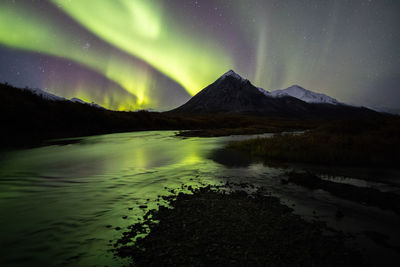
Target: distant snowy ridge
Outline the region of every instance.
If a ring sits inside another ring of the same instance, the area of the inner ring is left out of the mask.
[[[290,96],[301,100],[308,103],[320,103],[337,105],[338,104],[343,104],[337,100],[324,94],[313,92],[309,90],[303,88],[297,85],[294,85],[288,88],[280,90],[276,90],[269,92],[259,87],[257,87],[260,92],[269,97],[279,98],[281,97]],[[229,71],[222,75],[217,81],[217,83],[223,82],[228,76],[234,79],[238,80],[242,82],[247,82],[247,79],[243,78],[232,70]]]
[[[76,103],[85,104],[98,108],[103,109],[105,108],[95,103],[89,103],[77,98],[73,98],[69,100],[65,98],[61,97],[45,91],[41,89],[37,88],[32,89],[30,88],[26,88],[22,90],[26,90],[29,91],[43,98],[44,99],[52,101],[70,101]]]
[[[49,93],[41,89],[37,88],[32,89],[30,88],[23,89],[31,92],[37,95],[42,97],[44,99],[54,101],[65,101],[66,99],[62,97]]]
[[[301,100],[308,103],[320,103],[337,105],[338,104],[342,104],[337,100],[324,94],[313,92],[309,90],[303,88],[297,85],[294,85],[286,89],[276,90],[269,92],[261,88],[258,88],[260,92],[261,92],[267,96],[272,97],[281,97],[290,96]]]
[[[267,90],[266,90],[260,87],[257,87],[258,90],[265,95],[271,97],[270,91],[269,93]]]
[[[103,109],[105,108],[93,102],[91,103],[86,102],[78,98],[73,98],[71,99],[70,100],[70,101],[75,103],[84,104],[97,108]]]

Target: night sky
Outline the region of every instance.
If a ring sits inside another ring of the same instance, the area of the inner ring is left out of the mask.
[[[93,101],[108,108],[119,110],[132,110],[146,108],[164,110],[178,106],[231,68],[254,84],[267,90],[281,89],[297,84],[309,90],[327,94],[343,102],[376,107],[400,108],[400,1],[394,0],[158,0],[0,0],[0,82],[6,82],[21,87],[40,88],[67,98],[77,97],[89,102]]]

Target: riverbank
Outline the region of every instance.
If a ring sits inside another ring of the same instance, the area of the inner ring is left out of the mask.
[[[135,266],[203,266],[207,265],[264,266],[365,266],[365,262],[357,252],[350,250],[344,245],[346,238],[344,234],[327,228],[321,221],[307,222],[299,216],[293,214],[291,209],[281,204],[277,198],[265,195],[260,190],[253,193],[246,193],[243,189],[251,192],[253,188],[244,184],[238,185],[242,190],[226,193],[232,190],[232,186],[216,187],[209,186],[198,189],[188,188],[190,193],[180,193],[176,196],[163,197],[168,201],[169,208],[161,206],[156,210],[150,210],[144,217],[142,221],[131,226],[115,244],[115,252],[118,256],[131,259]],[[142,239],[143,233],[151,232]]]
[[[0,97],[3,101],[0,107],[0,122],[4,130],[0,132],[0,148],[21,148],[42,145],[45,140],[52,139],[77,137],[126,132],[152,130],[194,130],[194,132],[183,132],[181,136],[195,136],[199,135],[206,136],[218,136],[234,134],[246,134],[285,131],[289,129],[308,129],[316,125],[315,121],[237,114],[176,114],[165,112],[150,112],[146,111],[130,112],[115,111],[97,108],[86,104],[76,103],[67,100],[61,101],[51,101],[34,94],[29,90],[25,90],[5,84],[0,84]]]
[[[126,259],[114,258],[109,245],[122,236],[122,232],[129,231],[127,227],[137,222],[149,210],[164,202],[158,197],[171,194],[168,188],[177,188],[182,185],[217,184],[229,182],[240,183],[244,182],[263,187],[279,198],[282,203],[294,209],[294,213],[309,221],[316,219],[324,221],[328,226],[352,236],[350,245],[361,250],[372,266],[395,266],[399,259],[398,254],[390,248],[380,245],[383,241],[392,246],[400,243],[400,217],[393,212],[336,197],[324,190],[312,190],[290,183],[283,185],[280,180],[288,179],[285,169],[272,167],[249,161],[246,166],[241,159],[235,159],[233,153],[214,155],[230,140],[251,137],[197,138],[176,138],[173,131],[153,131],[105,135],[81,138],[76,142],[66,142],[62,144],[52,144],[31,149],[7,151],[0,156],[1,177],[0,196],[3,209],[0,227],[6,235],[2,236],[3,252],[0,262],[1,266],[29,265],[42,266],[52,265],[97,266],[123,266]],[[383,192],[399,191],[389,184],[364,183],[346,179],[323,176],[323,179],[375,188]],[[398,179],[398,173],[388,174],[374,174],[377,179],[387,178],[388,182]],[[335,213],[342,210],[344,217],[337,220]],[[239,160],[240,166],[231,166],[232,160]],[[301,172],[301,168],[293,169]]]
[[[90,105],[72,102],[67,100],[53,101],[42,98],[31,91],[13,87],[7,84],[0,84],[0,97],[3,101],[0,107],[0,122],[5,130],[0,132],[0,149],[7,148],[21,148],[42,145],[45,140],[127,132],[153,130],[172,130],[181,131],[176,135],[186,137],[212,137],[234,135],[273,133],[314,129],[323,124],[330,123],[331,117],[310,117],[284,116],[280,117],[274,116],[263,116],[255,114],[223,113],[190,114],[167,112],[150,112],[146,111],[130,112],[115,111],[94,107]],[[368,115],[375,120],[392,116],[376,113]],[[342,117],[337,115],[337,119]]]
[[[220,125],[220,127],[205,129],[179,131],[175,136],[188,137],[217,137],[235,135],[246,135],[259,134],[270,133],[293,132],[302,131],[316,128],[323,121],[315,120],[300,120],[280,118],[265,118],[263,119],[259,118],[258,121],[253,119],[252,123],[247,123],[247,126],[244,122],[240,124],[244,125],[246,126],[240,127],[227,127],[224,125],[234,125],[231,123],[226,123],[226,121]],[[233,118],[232,121],[236,119]]]
[[[258,138],[249,140],[232,142],[228,145],[228,148],[242,151],[266,161],[300,162],[303,163],[322,164],[336,166],[365,166],[390,167],[399,168],[400,156],[398,152],[400,148],[400,118],[396,116],[378,119],[353,119],[333,122],[324,124],[319,127],[298,135],[288,134],[279,134],[269,138]]]

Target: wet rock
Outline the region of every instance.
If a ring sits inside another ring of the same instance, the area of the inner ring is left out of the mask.
[[[143,216],[143,220],[131,226],[115,244],[115,252],[118,256],[131,258],[136,266],[223,266],[230,262],[237,266],[365,266],[363,260],[358,253],[348,249],[344,245],[345,236],[338,232],[327,235],[323,234],[330,231],[323,223],[313,222],[307,222],[300,217],[292,213],[292,209],[281,204],[278,198],[256,194],[250,195],[243,191],[234,191],[229,194],[221,192],[220,188],[207,186],[200,188],[196,188],[192,194],[180,193],[176,195],[163,197],[168,203],[168,207],[160,206],[158,210],[150,210]],[[131,240],[136,240],[133,245]]]

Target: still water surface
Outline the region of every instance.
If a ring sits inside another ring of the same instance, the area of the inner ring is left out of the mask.
[[[149,208],[155,208],[157,196],[168,194],[168,188],[178,188],[182,183],[195,185],[202,182],[215,184],[228,181],[239,182],[249,182],[266,187],[272,194],[280,197],[284,203],[293,207],[296,213],[309,220],[317,218],[326,221],[330,226],[356,235],[354,245],[362,247],[370,255],[373,263],[383,263],[377,259],[381,256],[387,258],[386,265],[398,259],[397,254],[394,250],[376,244],[362,234],[366,231],[378,232],[387,236],[389,244],[395,245],[400,238],[400,217],[391,212],[365,206],[336,198],[321,190],[311,191],[295,185],[281,185],[280,180],[287,170],[248,161],[246,158],[221,150],[227,141],[248,138],[253,136],[237,136],[213,138],[191,138],[187,139],[175,137],[173,131],[158,131],[115,134],[72,139],[62,142],[31,149],[1,152],[0,157],[0,266],[46,266],[50,265],[97,266],[116,266],[124,264],[110,252],[110,240],[117,240],[127,226],[135,222],[144,212],[139,206],[145,205]],[[379,183],[371,183],[363,186],[375,186],[390,191],[400,190],[398,186]],[[334,214],[339,207],[346,216],[340,220],[336,219]],[[343,177],[339,179],[347,183],[357,183],[357,179]],[[396,173],[386,178],[396,182]],[[122,227],[119,231],[115,227]]]

